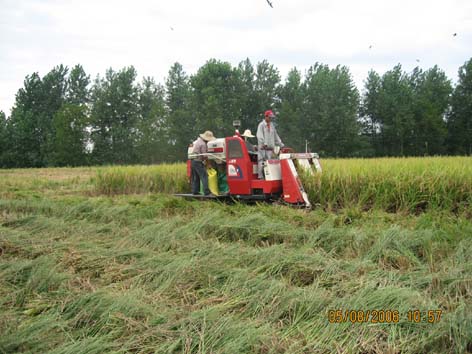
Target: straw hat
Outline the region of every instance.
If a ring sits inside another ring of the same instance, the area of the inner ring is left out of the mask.
[[[200,134],[200,136],[203,140],[207,141],[211,141],[216,139],[211,131],[206,131],[202,134]]]
[[[251,131],[248,129],[246,129],[242,135],[244,137],[252,138],[256,136],[252,135]]]

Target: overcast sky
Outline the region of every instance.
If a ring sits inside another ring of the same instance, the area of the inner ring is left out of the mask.
[[[17,90],[22,87],[25,76],[37,71],[42,76],[60,63],[70,67],[80,63],[92,78],[111,67],[116,70],[133,64],[140,76],[152,76],[162,84],[170,67],[177,60],[188,74],[192,74],[211,57],[236,65],[247,57],[254,63],[266,59],[277,67],[283,76],[294,66],[303,71],[318,61],[333,66],[339,64],[348,66],[359,89],[363,88],[363,81],[371,68],[382,74],[400,62],[406,71],[410,71],[416,66],[426,69],[438,64],[455,83],[459,66],[472,57],[472,0],[397,0],[393,1],[371,0],[271,0],[273,8],[264,0],[127,0],[0,0],[0,109],[9,115]]]

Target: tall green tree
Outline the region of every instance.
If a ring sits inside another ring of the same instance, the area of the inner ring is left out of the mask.
[[[78,166],[88,164],[87,146],[88,142],[88,136],[87,127],[89,123],[88,117],[90,97],[90,78],[85,72],[81,65],[76,65],[71,71],[67,80],[67,89],[65,95],[65,101],[61,107],[54,116],[53,123],[55,135],[53,142],[54,147],[51,154],[53,164],[59,166]]]
[[[449,153],[465,155],[472,155],[472,57],[464,65],[460,67],[458,72],[459,78],[458,82],[454,90],[452,97],[451,111],[449,112],[447,124],[448,134],[447,143]]]
[[[396,156],[414,155],[414,116],[412,108],[413,96],[414,91],[410,84],[410,78],[402,69],[401,65],[397,64],[393,69],[386,72],[382,77],[382,84],[379,92],[378,103],[378,117],[380,125],[380,148],[379,155]]]
[[[87,141],[86,134],[86,129],[88,120],[87,113],[87,107],[82,105],[76,105],[65,102],[61,108],[54,116],[53,124],[55,133],[54,144],[54,150],[51,155],[51,160],[54,166],[82,166],[88,164],[86,148]]]
[[[42,130],[39,136],[40,154],[41,152],[42,165],[54,165],[53,157],[55,144],[54,143],[55,136],[54,117],[56,113],[60,110],[65,101],[65,96],[68,84],[67,80],[67,76],[69,69],[61,64],[61,65],[55,67],[42,78],[41,89],[42,94],[40,111],[38,115],[39,123],[39,128]]]
[[[68,68],[61,65],[55,67],[41,79],[37,72],[26,77],[24,83],[24,87],[18,91],[7,130],[11,140],[11,147],[6,154],[10,165],[20,167],[40,167],[51,164],[51,154],[53,150],[54,127],[53,122],[53,117],[63,104],[67,85],[66,79]]]
[[[35,73],[26,77],[24,81],[24,87],[19,89],[16,95],[16,99],[7,128],[8,134],[10,136],[11,144],[4,152],[4,159],[9,167],[17,167],[40,166],[41,161],[38,148],[38,144],[35,138],[38,132],[36,120],[34,118],[33,107],[39,100],[39,93],[41,82],[39,74]]]
[[[304,128],[300,133],[301,142],[307,140],[314,150],[330,156],[351,156],[356,154],[359,147],[359,139],[360,127],[357,117],[359,102],[359,94],[347,67],[341,66],[331,69],[326,65],[317,63],[307,70],[304,88],[304,95],[303,116]]]
[[[139,87],[139,117],[137,125],[138,136],[136,149],[138,161],[145,164],[167,161],[173,161],[169,158],[168,129],[166,122],[165,90],[163,86],[155,83],[152,78],[148,77],[143,79],[142,83]]]
[[[300,140],[300,134],[304,129],[304,120],[303,111],[304,97],[303,84],[301,74],[295,67],[289,71],[284,85],[280,89],[280,102],[279,115],[278,119],[281,127],[278,130],[279,135],[283,138],[284,143],[289,146],[294,148],[299,151],[303,151],[305,148],[305,141]]]
[[[254,133],[260,117],[260,109],[258,104],[258,100],[255,94],[255,72],[254,67],[248,57],[247,59],[239,63],[237,68],[235,69],[238,76],[239,83],[239,87],[237,95],[239,103],[240,111],[238,116],[234,117],[234,119],[241,119],[241,129],[251,129]]]
[[[96,78],[92,93],[91,128],[92,126],[91,138],[93,145],[93,157],[95,163],[116,163],[121,164],[132,163],[136,161],[136,150],[137,131],[136,127],[139,115],[138,100],[139,96],[137,87],[135,81],[137,74],[135,69],[131,66],[116,72],[111,68],[107,70],[104,78]]]
[[[280,74],[277,68],[271,64],[266,60],[258,63],[256,67],[256,74],[254,86],[256,100],[255,105],[256,109],[259,114],[260,120],[262,120],[264,111],[268,109],[275,109],[279,107],[280,100],[279,93],[281,78]]]
[[[238,71],[233,69],[229,63],[211,59],[204,65],[199,70],[191,79],[191,83],[193,90],[193,102],[192,106],[195,117],[195,129],[194,134],[206,130],[211,130],[218,137],[223,137],[233,132],[232,123],[234,119],[240,117],[240,103],[238,93],[238,89],[240,85]]]
[[[36,117],[39,110],[39,105],[41,98],[41,79],[38,73],[34,73],[25,77],[24,83],[24,87],[18,90],[7,128],[8,134],[10,136],[11,144],[4,152],[4,160],[9,167],[26,167],[41,166],[42,161],[39,151],[39,140],[38,135],[40,130],[38,126],[38,121]]]
[[[377,72],[370,70],[365,83],[362,99],[362,103],[360,106],[360,123],[362,127],[362,134],[369,142],[373,150],[372,154],[380,155],[380,153],[383,149],[382,143],[379,139],[382,131],[382,119],[380,111],[380,94],[382,83],[381,78]]]
[[[444,72],[435,66],[424,72],[417,68],[413,72],[410,78],[413,89],[413,98],[412,105],[414,124],[413,142],[414,148],[413,155],[427,155],[442,154],[446,152],[445,146],[445,142],[447,135],[447,130],[445,116],[449,106],[452,89],[451,83]]]
[[[179,160],[185,160],[187,155],[187,147],[195,138],[195,132],[196,116],[195,112],[191,110],[191,104],[192,94],[189,78],[183,69],[182,65],[176,62],[172,66],[169,71],[168,76],[166,80],[165,87],[166,96],[165,101],[167,111],[165,124],[167,133],[168,154],[168,158],[174,161]]]
[[[66,99],[67,103],[75,105],[82,106],[86,105],[90,103],[90,85],[91,81],[89,75],[87,75],[83,67],[79,64],[71,69],[67,82],[68,84],[66,94]]]

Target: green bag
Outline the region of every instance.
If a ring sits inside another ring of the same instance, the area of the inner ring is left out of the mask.
[[[229,192],[229,185],[228,187],[226,172],[224,171],[218,171],[218,186],[219,192],[224,194]]]

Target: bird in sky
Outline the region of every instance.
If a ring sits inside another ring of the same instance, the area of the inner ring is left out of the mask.
[[[453,36],[456,37],[457,35],[457,33],[454,33]]]
[[[418,59],[416,59],[416,62],[420,62],[420,60]]]
[[[370,44],[369,49],[372,49],[373,46],[371,45]]]
[[[169,28],[173,31],[174,31],[174,28],[172,27]]]
[[[270,0],[266,0],[268,4],[272,9],[273,7],[272,2]]]

